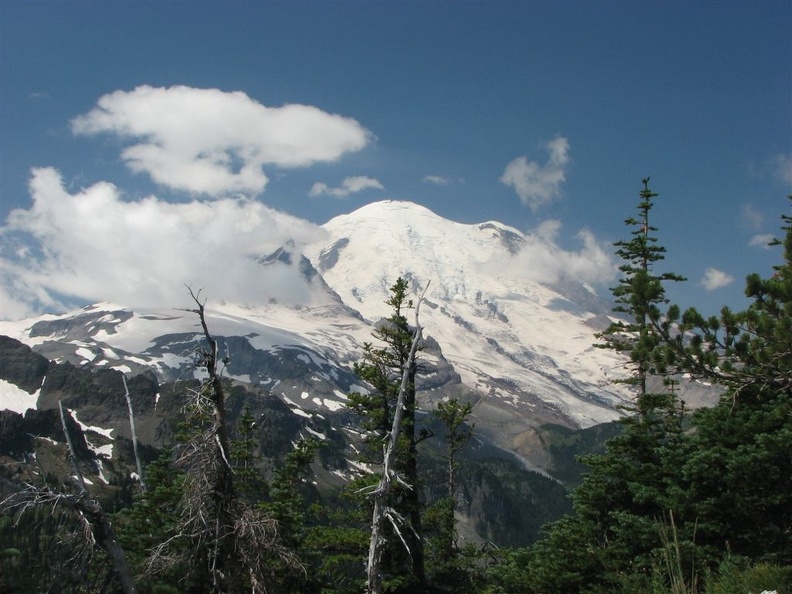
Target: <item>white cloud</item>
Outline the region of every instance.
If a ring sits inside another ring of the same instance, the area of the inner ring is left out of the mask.
[[[771,249],[769,242],[775,239],[775,236],[772,234],[759,234],[753,236],[749,241],[749,246],[754,247],[759,247],[765,249]]]
[[[508,164],[500,180],[504,184],[513,187],[523,203],[535,211],[540,207],[549,203],[561,194],[560,186],[565,180],[565,169],[569,161],[568,153],[569,149],[569,144],[566,138],[559,136],[546,144],[545,148],[549,154],[547,163],[542,165],[534,161],[530,161],[524,156],[516,158]]]
[[[450,179],[442,176],[436,175],[426,175],[423,179],[424,183],[429,183],[437,185],[445,186],[451,183]]]
[[[256,200],[246,198],[222,199],[210,202],[169,203],[152,196],[136,202],[124,201],[118,189],[110,183],[98,183],[71,195],[66,189],[59,173],[51,168],[33,170],[30,185],[33,206],[12,211],[0,233],[6,246],[0,267],[4,319],[48,309],[60,309],[64,300],[89,302],[114,301],[132,307],[174,307],[184,302],[184,284],[203,289],[211,298],[253,303],[271,298],[299,301],[306,297],[304,285],[283,266],[261,266],[255,259],[278,248],[291,238],[299,246],[322,236],[324,231],[311,223],[271,209]]]
[[[316,182],[309,192],[309,196],[314,197],[325,195],[341,198],[346,197],[353,193],[361,192],[367,189],[384,189],[383,185],[377,180],[373,178],[365,176],[357,176],[353,177],[348,177],[344,179],[341,186],[337,188],[330,188],[326,183]]]
[[[729,285],[734,281],[734,277],[720,270],[711,267],[706,269],[703,277],[700,283],[707,291],[712,291]]]
[[[199,89],[182,86],[163,88],[140,86],[131,91],[118,91],[102,96],[93,110],[72,120],[73,133],[85,135],[111,133],[134,143],[122,151],[121,156],[132,171],[146,173],[159,184],[174,189],[213,196],[236,192],[256,194],[264,190],[269,181],[262,168],[267,165],[292,168],[308,166],[316,162],[335,161],[345,153],[362,149],[370,140],[371,134],[353,119],[327,113],[315,107],[296,104],[268,108],[240,92],[226,92],[216,89]]]
[[[500,269],[502,273],[513,278],[522,278],[550,284],[568,280],[583,283],[601,284],[613,280],[616,275],[617,268],[612,256],[610,245],[599,242],[590,230],[584,229],[577,233],[576,238],[583,243],[578,251],[563,249],[557,241],[562,222],[555,220],[549,220],[543,222],[535,229],[525,235],[525,241],[519,252],[501,261],[487,262],[488,269]]]

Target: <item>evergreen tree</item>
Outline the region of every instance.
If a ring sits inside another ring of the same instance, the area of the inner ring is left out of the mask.
[[[258,460],[255,450],[257,444],[256,433],[256,423],[249,405],[245,405],[237,424],[237,438],[232,440],[230,444],[230,456],[234,471],[236,487],[240,497],[249,500],[255,500],[261,495],[266,485],[256,464]]]
[[[445,433],[446,450],[444,456],[447,467],[447,495],[435,504],[439,509],[439,522],[440,526],[438,542],[436,547],[436,555],[440,564],[452,563],[458,552],[457,534],[455,524],[455,519],[457,488],[457,473],[459,466],[458,454],[472,436],[474,426],[465,423],[472,410],[472,403],[462,403],[456,399],[451,399],[447,401],[440,401],[433,414],[443,425]]]
[[[636,388],[635,406],[622,421],[623,432],[609,441],[605,454],[589,456],[583,460],[592,469],[572,496],[576,516],[561,520],[550,528],[546,540],[534,548],[531,567],[534,586],[541,591],[556,592],[608,590],[623,582],[625,574],[651,574],[654,550],[662,547],[656,525],[670,505],[666,491],[675,473],[676,457],[680,450],[684,412],[672,392],[656,394],[648,392],[647,381],[651,375],[664,373],[663,356],[659,354],[661,339],[654,327],[662,320],[660,305],[666,303],[664,282],[685,280],[672,273],[657,273],[654,268],[664,258],[665,248],[659,245],[649,218],[657,194],[649,189],[648,178],[643,180],[637,218],[627,218],[625,224],[632,229],[630,239],[616,242],[617,254],[624,263],[619,267],[623,275],[613,292],[616,303],[614,310],[626,317],[614,322],[598,336],[603,342],[596,346],[615,350],[629,356],[630,376],[619,380]]]
[[[138,493],[132,505],[120,511],[116,517],[119,541],[129,557],[130,563],[138,577],[138,584],[141,592],[164,591],[165,586],[170,587],[172,592],[187,591],[197,587],[197,583],[184,583],[183,578],[190,573],[183,564],[177,564],[156,575],[148,575],[148,565],[151,553],[160,544],[171,537],[173,549],[186,549],[189,545],[186,538],[178,535],[177,529],[180,513],[179,508],[181,501],[184,477],[183,473],[173,467],[173,451],[166,448],[157,460],[148,465],[144,471],[147,490]]]
[[[618,380],[636,386],[638,394],[637,410],[640,414],[644,407],[651,408],[652,402],[647,398],[647,379],[651,374],[664,372],[663,358],[658,354],[661,337],[654,328],[662,319],[661,304],[667,303],[663,283],[670,281],[679,282],[687,279],[672,273],[656,273],[654,265],[663,260],[666,250],[653,234],[658,229],[650,224],[650,214],[658,194],[649,189],[649,178],[644,178],[640,196],[637,218],[632,217],[625,219],[625,225],[632,228],[630,239],[615,242],[616,254],[623,262],[618,268],[623,273],[617,286],[612,289],[616,305],[613,311],[626,317],[613,322],[602,332],[596,335],[603,341],[595,346],[614,350],[627,355],[633,370],[627,378]]]
[[[457,481],[460,462],[459,453],[472,436],[474,425],[468,425],[466,422],[472,410],[472,403],[461,403],[457,398],[444,401],[440,401],[432,414],[442,424],[444,432],[445,450],[442,456],[446,466],[446,494],[429,506],[425,513],[424,525],[427,537],[426,553],[429,582],[435,592],[453,592],[457,594],[476,591],[471,589],[478,584],[480,570],[475,566],[480,557],[474,548],[459,550],[455,514],[457,507]]]
[[[293,550],[286,545],[280,536],[278,522],[264,510],[240,498],[231,461],[231,452],[226,407],[226,387],[219,370],[218,344],[207,326],[204,303],[190,290],[196,309],[189,310],[197,315],[203,332],[204,346],[198,351],[196,365],[204,369],[208,377],[194,390],[190,390],[192,418],[183,432],[183,441],[177,451],[175,466],[184,473],[178,507],[178,521],[172,528],[172,534],[153,549],[149,566],[151,571],[168,571],[178,565],[187,569],[184,579],[203,584],[196,591],[220,592],[237,591],[265,592],[279,585],[283,578],[282,567],[302,568]]]
[[[681,468],[677,497],[687,513],[679,519],[695,526],[699,559],[714,565],[726,549],[755,561],[766,560],[792,565],[792,457],[788,451],[792,439],[792,216],[782,215],[784,238],[771,243],[783,246],[782,263],[773,267],[773,274],[767,279],[755,273],[748,276],[745,293],[751,301],[746,310],[735,313],[724,307],[719,317],[706,318],[691,308],[680,317],[678,308],[671,308],[668,322],[663,326],[666,360],[695,378],[717,382],[726,388],[717,407],[697,411],[694,417],[695,428]]]

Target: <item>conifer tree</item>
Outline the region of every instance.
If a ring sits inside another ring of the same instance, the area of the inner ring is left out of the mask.
[[[667,488],[674,472],[674,458],[681,442],[683,410],[677,403],[673,392],[654,394],[647,390],[649,376],[665,373],[664,358],[659,354],[661,338],[655,328],[662,320],[660,305],[666,303],[664,282],[685,280],[673,273],[659,273],[653,268],[664,259],[665,248],[659,244],[649,217],[657,194],[650,190],[648,178],[643,180],[637,218],[629,217],[624,223],[631,228],[630,239],[616,242],[622,276],[613,292],[616,303],[614,310],[624,316],[597,336],[603,341],[596,347],[613,349],[628,356],[629,376],[617,380],[635,387],[635,405],[622,422],[624,428],[621,434],[609,441],[605,454],[585,457],[584,462],[592,468],[572,497],[576,514],[551,526],[546,541],[535,547],[532,560],[532,577],[537,588],[549,592],[575,591],[585,584],[591,591],[613,589],[627,573],[649,573],[652,568],[652,551],[661,546],[656,524],[668,507]],[[559,549],[577,551],[570,555],[559,556]]]
[[[462,403],[456,399],[451,399],[447,401],[440,401],[433,414],[443,425],[445,432],[446,450],[444,456],[447,467],[447,496],[437,503],[441,508],[441,528],[440,558],[441,562],[452,562],[458,551],[455,521],[457,481],[457,473],[459,466],[458,454],[472,436],[474,425],[467,425],[466,421],[472,410],[472,405],[468,403]]]
[[[622,314],[627,318],[614,321],[602,332],[597,335],[603,342],[594,346],[615,350],[628,356],[633,372],[626,378],[617,380],[636,386],[638,395],[637,407],[639,414],[643,407],[652,404],[641,400],[647,395],[647,380],[650,374],[664,372],[663,359],[657,353],[661,338],[654,329],[663,316],[659,305],[667,303],[663,283],[685,281],[684,277],[669,272],[657,273],[653,266],[664,259],[665,249],[654,235],[658,229],[650,224],[650,214],[658,194],[649,189],[649,177],[642,180],[644,186],[640,193],[637,218],[629,217],[624,222],[628,227],[632,227],[630,240],[615,241],[616,255],[624,262],[618,267],[622,274],[617,286],[612,289],[616,305],[613,312]]]
[[[205,305],[193,291],[188,290],[197,308],[188,311],[196,314],[203,332],[204,346],[198,351],[197,366],[203,368],[207,376],[191,394],[192,401],[188,408],[193,416],[177,453],[175,466],[184,473],[178,509],[179,516],[170,536],[153,548],[149,568],[151,572],[165,571],[182,564],[188,571],[184,578],[203,583],[197,591],[219,592],[246,591],[262,594],[281,581],[282,576],[274,571],[286,567],[301,569],[301,565],[295,554],[280,538],[278,522],[270,515],[240,498],[231,461],[231,451],[226,411],[226,386],[222,380],[217,341],[209,330],[206,318]]]
[[[237,438],[230,441],[230,458],[232,463],[237,491],[242,498],[254,500],[261,495],[261,491],[265,486],[259,471],[256,467],[257,457],[255,452],[256,442],[256,423],[249,405],[245,405],[237,424]]]
[[[782,215],[783,238],[770,243],[783,247],[782,261],[768,279],[754,273],[747,277],[745,293],[751,302],[744,311],[735,313],[724,307],[720,315],[706,318],[691,308],[680,316],[678,308],[671,308],[667,323],[663,326],[666,361],[697,379],[717,382],[725,389],[717,406],[697,411],[693,419],[695,426],[679,474],[677,502],[685,512],[678,520],[695,526],[698,559],[711,565],[718,563],[725,549],[753,560],[792,564],[792,457],[788,451],[792,440],[792,215]]]
[[[472,403],[463,403],[454,398],[439,402],[432,414],[442,425],[443,431],[444,451],[442,455],[445,466],[446,494],[426,508],[424,524],[427,538],[426,552],[428,580],[436,592],[453,592],[457,594],[476,591],[475,584],[480,568],[480,556],[474,546],[461,550],[459,546],[455,514],[457,507],[457,482],[460,463],[459,456],[460,452],[473,435],[474,424],[468,424],[467,420],[472,410]]]

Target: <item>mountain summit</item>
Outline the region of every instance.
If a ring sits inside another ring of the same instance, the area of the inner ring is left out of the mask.
[[[542,240],[500,223],[461,224],[444,219],[428,209],[410,202],[384,201],[367,205],[350,214],[339,216],[322,225],[330,237],[324,244],[311,246],[307,254],[329,286],[351,307],[373,322],[382,315],[389,288],[399,275],[409,280],[417,294],[431,282],[421,320],[427,335],[436,341],[464,384],[481,395],[478,408],[496,407],[511,412],[519,411],[525,422],[551,420],[583,426],[611,420],[618,416],[614,408],[625,399],[625,392],[609,383],[609,378],[620,374],[621,360],[609,351],[593,348],[594,332],[601,327],[611,305],[594,294],[582,283],[576,283],[560,271],[550,274],[537,269],[547,266],[546,262],[532,261],[531,255],[544,253],[535,246]],[[543,277],[556,279],[555,284],[532,279]]]

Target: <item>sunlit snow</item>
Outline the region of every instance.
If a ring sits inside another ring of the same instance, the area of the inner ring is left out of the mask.
[[[29,393],[10,382],[4,379],[0,379],[0,410],[8,410],[22,414],[29,409],[36,409],[37,401],[41,390],[39,389],[32,394]]]

